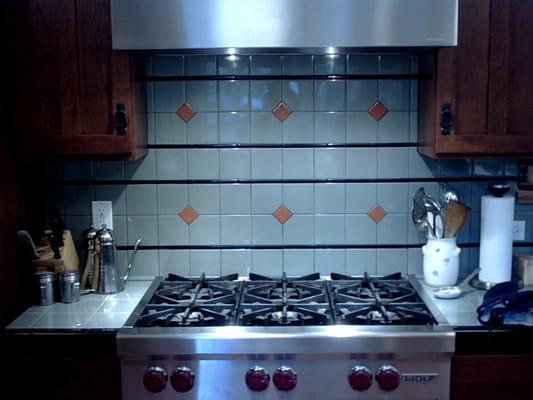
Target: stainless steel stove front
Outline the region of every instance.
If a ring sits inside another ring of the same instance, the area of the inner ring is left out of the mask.
[[[155,281],[153,286],[117,337],[117,347],[122,366],[122,388],[124,400],[152,399],[163,400],[230,400],[244,399],[257,400],[337,400],[362,399],[449,400],[451,359],[455,346],[455,335],[453,330],[427,300],[423,298],[440,325],[393,326],[328,325],[320,326],[249,327],[245,326],[148,328],[134,328],[135,320],[159,283]],[[246,373],[254,367],[268,376],[268,383],[262,391],[252,391],[246,381]],[[348,377],[354,368],[370,379],[370,386],[364,391],[354,390]],[[161,390],[151,394],[146,388],[146,371],[154,371],[151,389]],[[279,368],[283,369],[282,379],[276,382],[274,377]],[[391,390],[384,390],[392,386],[397,371],[399,385]],[[288,391],[280,390],[280,382],[282,387],[288,383],[293,389]],[[390,374],[382,374],[384,367]]]

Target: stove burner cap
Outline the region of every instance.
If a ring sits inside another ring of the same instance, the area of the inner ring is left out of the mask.
[[[272,312],[267,315],[267,319],[282,325],[290,324],[297,321],[299,321],[304,318],[303,317],[301,313],[294,311],[287,311],[285,314],[281,311],[275,311],[277,312]]]
[[[199,324],[203,321],[204,317],[202,313],[197,311],[196,311],[189,313],[188,317],[185,312],[183,312],[177,313],[174,317],[175,320],[178,324],[183,325]]]
[[[387,310],[386,313],[386,318],[387,316],[386,320],[382,312],[377,310],[372,310],[374,311],[370,311],[367,315],[367,320],[379,322],[384,322],[397,320],[401,319],[399,317],[395,312]]]

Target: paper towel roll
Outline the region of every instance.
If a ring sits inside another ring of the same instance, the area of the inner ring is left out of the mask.
[[[482,196],[481,203],[481,222],[480,245],[480,268],[479,279],[484,282],[493,283],[498,283],[511,280],[512,260],[512,255],[514,207],[514,196],[495,197],[490,195]]]

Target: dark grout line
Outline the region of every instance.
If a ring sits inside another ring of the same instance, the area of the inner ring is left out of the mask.
[[[244,180],[234,179],[198,179],[164,180],[156,179],[134,180],[130,179],[116,180],[69,180],[65,181],[57,180],[50,182],[56,185],[78,185],[82,186],[89,185],[134,185],[157,184],[302,184],[325,183],[414,183],[418,182],[429,183],[469,182],[508,182],[517,181],[519,176],[467,176],[455,177],[407,178],[387,178],[365,179],[259,179],[248,179]]]
[[[362,244],[358,245],[350,244],[339,244],[295,245],[188,245],[149,245],[139,246],[139,250],[277,250],[300,249],[405,249],[420,248],[424,243],[418,243],[416,244]],[[463,248],[477,248],[481,244],[478,242],[472,242],[470,243],[458,243],[458,247]],[[517,248],[529,247],[533,247],[533,242],[517,242],[512,245]],[[118,250],[132,250],[134,246],[126,245],[124,246],[117,246]]]

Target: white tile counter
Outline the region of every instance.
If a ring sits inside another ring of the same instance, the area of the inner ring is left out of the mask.
[[[124,324],[151,284],[151,280],[145,281],[128,281],[125,290],[119,293],[110,295],[90,294],[81,296],[79,302],[68,304],[58,303],[48,306],[31,306],[5,329],[118,329]]]
[[[420,279],[421,285],[428,296],[433,302],[448,322],[451,325],[455,327],[482,327],[477,318],[477,307],[481,304],[486,291],[478,290],[466,285],[463,287],[464,293],[459,297],[455,299],[437,299],[433,294],[433,288]]]

